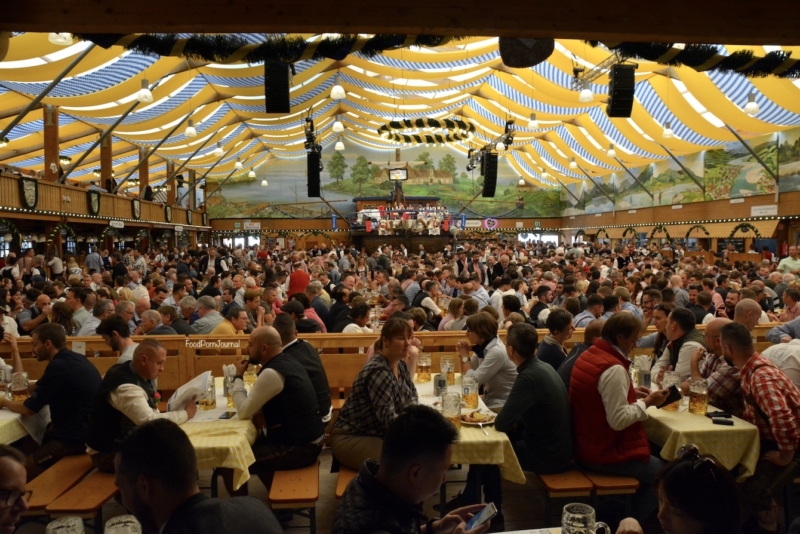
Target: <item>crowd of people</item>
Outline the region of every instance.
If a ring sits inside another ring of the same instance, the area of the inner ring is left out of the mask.
[[[787,257],[731,265],[724,259],[713,265],[676,247],[673,259],[631,247],[490,242],[451,244],[437,252],[384,246],[372,251],[324,244],[303,250],[260,247],[131,250],[102,253],[92,250],[79,262],[54,261],[31,251],[7,257],[0,271],[0,317],[16,372],[25,368],[16,346],[17,336],[31,336],[36,359],[50,361],[32,396],[21,403],[0,399],[0,406],[27,415],[51,406],[52,426],[41,446],[32,447],[23,463],[31,479],[66,455],[90,453],[97,469],[119,473],[120,456],[113,445],[122,437],[142,435],[145,428],[182,424],[196,413],[194,402],[182,410],[160,413],[157,380],[167,354],[157,335],[249,335],[248,358],[238,363],[232,395],[238,415],[266,429],[253,446],[256,463],[249,468],[269,486],[274,471],[302,467],[315,462],[323,447],[324,429],[331,417],[330,389],[317,352],[297,333],[371,333],[372,307],[386,321],[332,429],[332,453],[341,464],[360,471],[337,512],[334,532],[371,532],[385,522],[400,532],[456,532],[480,508],[481,494],[499,508],[491,529],[503,530],[501,470],[493,465],[470,465],[465,489],[442,510],[443,520],[425,525],[415,508],[437,489],[449,465],[449,449],[456,437],[442,417],[419,406],[413,379],[420,346],[416,330],[464,331],[464,339],[457,344],[462,373],[480,384],[486,406],[497,413],[496,429],[507,433],[523,469],[539,473],[560,473],[575,463],[594,472],[631,476],[640,481],[631,518],[621,522],[620,532],[634,532],[656,512],[668,532],[738,532],[739,505],[727,499],[719,512],[721,531],[677,493],[674,480],[687,481],[682,465],[702,465],[715,475],[712,493],[741,491],[746,528],[755,533],[776,531],[776,494],[798,469],[795,453],[800,436],[800,294],[800,259],[792,246]],[[722,466],[695,451],[669,465],[652,451],[643,426],[648,407],[661,405],[668,393],[660,387],[665,371],[678,372],[685,394],[692,379],[707,379],[710,403],[758,426],[763,452],[754,475],[738,488]],[[121,357],[103,378],[85,358],[66,349],[66,337],[99,335]],[[631,382],[631,355],[636,348],[653,348],[653,390]],[[776,322],[767,337],[776,345],[758,354],[750,334],[758,323]],[[249,365],[261,367],[253,389],[245,390],[242,378]],[[231,472],[222,474],[231,495],[245,494],[246,486],[234,491]],[[409,428],[417,425],[426,437],[409,444]],[[584,328],[584,341],[567,348],[576,328]],[[672,521],[696,521],[691,528],[666,527]],[[409,508],[386,510],[393,498],[405,502]],[[137,345],[131,335],[148,336]],[[505,343],[497,333],[507,329]]]

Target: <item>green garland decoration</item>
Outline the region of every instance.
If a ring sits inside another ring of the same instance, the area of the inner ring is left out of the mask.
[[[387,50],[412,47],[435,47],[444,45],[453,40],[459,40],[465,37],[422,35],[380,34],[367,38],[354,34],[342,34],[335,37],[327,37],[310,42],[301,37],[288,37],[269,34],[263,43],[253,44],[238,35],[194,35],[184,39],[175,34],[74,34],[75,39],[92,42],[107,49],[115,45],[123,46],[127,50],[151,56],[178,57],[206,62],[225,63],[235,63],[242,62],[252,64],[273,61],[290,64],[303,60],[315,60],[329,59],[341,61],[350,54],[355,53],[366,58],[372,58]]]
[[[137,248],[139,244],[142,239],[147,238],[152,243],[152,238],[150,233],[148,229],[142,229],[138,231],[134,238],[134,247]]]
[[[54,243],[55,237],[62,231],[60,230],[65,230],[68,235],[74,239],[72,240],[77,240],[77,235],[74,230],[65,223],[61,223],[53,228],[49,234],[46,241],[46,245],[49,247]]]
[[[648,240],[652,240],[653,239],[655,234],[658,233],[663,232],[665,235],[667,240],[670,241],[672,240],[670,235],[666,227],[665,226],[660,224],[653,228],[653,229],[649,236]]]
[[[733,238],[738,231],[743,231],[741,232],[746,233],[752,230],[757,238],[762,238],[757,228],[751,224],[744,222],[736,226],[732,231],[729,238]]]
[[[606,235],[604,236],[607,238],[608,238],[608,234],[605,228],[599,228],[596,235],[596,239],[600,239],[601,237],[601,233]]]
[[[309,230],[300,235],[299,239],[303,239],[309,236],[321,236],[326,238],[330,240],[330,236],[327,232],[322,230],[315,229],[313,230]]]
[[[576,233],[575,237],[576,241],[579,237],[587,235],[586,234],[586,232],[582,229]]]
[[[0,226],[4,226],[8,228],[10,234],[12,234],[12,238],[11,243],[21,243],[21,235],[19,231],[17,226],[10,219],[0,218]]]
[[[626,228],[623,233],[622,236],[623,240],[629,233],[636,235],[636,230],[634,227],[630,226]]]
[[[740,50],[727,55],[721,54],[717,46],[704,44],[686,44],[681,50],[672,43],[650,43],[622,42],[620,43],[603,43],[606,47],[616,52],[623,58],[631,58],[649,61],[672,66],[687,66],[699,72],[714,71],[737,74],[747,77],[759,77],[776,76],[782,78],[800,78],[800,59],[793,59],[790,52],[780,51],[773,51],[758,57],[753,50]],[[599,45],[599,41],[587,41],[594,48]]]
[[[122,241],[122,236],[118,229],[111,226],[107,226],[100,232],[100,236],[103,237],[109,236],[118,238],[118,241]]]
[[[697,224],[693,226],[686,232],[685,239],[688,240],[690,236],[690,235],[693,231],[698,229],[704,232],[705,236],[707,237],[710,235],[706,228],[702,225],[701,224]]]

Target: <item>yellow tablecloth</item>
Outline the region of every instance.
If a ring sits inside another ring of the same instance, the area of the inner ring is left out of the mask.
[[[661,457],[669,461],[675,460],[679,449],[684,445],[690,443],[697,445],[701,453],[713,455],[723,466],[730,470],[741,464],[743,469],[740,475],[740,481],[753,475],[760,452],[759,433],[755,426],[741,419],[733,417],[734,426],[715,425],[710,418],[685,411],[672,412],[650,407],[647,411],[649,418],[643,422],[649,440],[662,447]],[[709,412],[717,409],[709,406]]]
[[[5,409],[0,410],[0,443],[5,445],[10,444],[28,435],[28,433],[22,425],[20,421],[20,415]]]
[[[525,485],[526,478],[513,450],[511,443],[506,434],[495,430],[493,425],[483,425],[489,436],[483,433],[479,427],[461,425],[460,441],[453,446],[452,463],[498,465],[501,469],[503,478],[512,482]],[[433,396],[433,382],[420,383],[415,382],[417,389],[420,404],[431,405],[442,398]],[[457,385],[449,387],[460,389],[460,375],[456,375]],[[479,406],[483,411],[489,411],[481,398]]]
[[[251,446],[255,441],[257,434],[255,426],[248,420],[240,420],[236,418],[223,420],[218,418],[226,411],[236,411],[227,407],[227,399],[222,394],[222,388],[217,389],[217,407],[212,410],[198,410],[197,415],[182,426],[195,448],[199,469],[211,469],[219,467],[232,468],[234,472],[234,485],[236,490],[250,479],[248,467],[256,461]]]

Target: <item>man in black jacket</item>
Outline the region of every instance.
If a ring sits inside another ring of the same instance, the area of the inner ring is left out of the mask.
[[[162,325],[165,325],[172,328],[177,334],[186,335],[194,335],[195,333],[191,327],[178,313],[174,307],[167,305],[159,308],[158,311],[161,316]]]
[[[242,534],[281,534],[282,529],[272,512],[262,501],[251,497],[240,497],[224,499],[209,498],[200,492],[196,481],[197,461],[194,448],[188,437],[178,425],[168,420],[158,419],[135,428],[117,445],[115,463],[115,482],[120,491],[122,504],[140,521],[144,532],[160,532],[164,534],[217,534],[227,532]]]

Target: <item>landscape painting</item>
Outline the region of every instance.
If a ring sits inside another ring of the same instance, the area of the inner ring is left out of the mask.
[[[756,158],[739,141],[726,144],[722,149],[709,150],[704,153],[704,164],[706,191],[705,200],[713,200],[746,197],[756,195],[771,194],[775,192],[775,181]],[[748,144],[773,173],[778,169],[778,148],[775,135],[767,135],[748,140]],[[794,148],[794,141],[785,141],[786,157],[800,160],[800,156]],[[800,167],[790,164],[789,173],[797,173]],[[790,178],[789,182],[800,182],[797,178]]]

